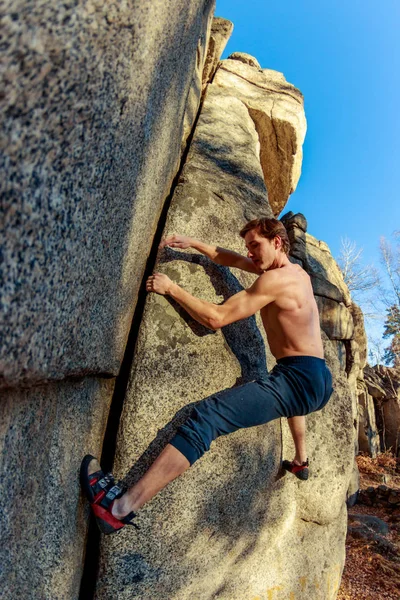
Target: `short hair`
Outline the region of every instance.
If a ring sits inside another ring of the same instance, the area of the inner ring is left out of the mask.
[[[281,250],[287,255],[289,255],[290,247],[290,243],[287,232],[282,222],[276,219],[264,217],[265,218],[254,219],[250,221],[244,226],[240,232],[240,235],[243,239],[247,233],[252,230],[257,229],[259,234],[267,239],[272,240],[278,235],[281,239],[282,243]]]

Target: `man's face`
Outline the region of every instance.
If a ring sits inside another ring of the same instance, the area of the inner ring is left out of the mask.
[[[276,257],[277,251],[280,251],[280,239],[278,235],[274,240],[270,240],[260,235],[257,228],[246,233],[245,238],[246,247],[248,251],[248,257],[253,261],[255,265],[261,272],[269,269],[272,267]]]

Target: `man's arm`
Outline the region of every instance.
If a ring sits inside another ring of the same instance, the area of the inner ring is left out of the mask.
[[[257,269],[252,260],[236,252],[218,246],[207,244],[199,240],[185,236],[178,235],[174,235],[163,240],[160,245],[160,249],[166,246],[173,248],[178,248],[185,249],[190,247],[197,250],[218,264],[225,266],[238,268],[253,273],[260,274],[261,271]]]
[[[276,275],[271,272],[265,272],[257,279],[251,287],[236,294],[220,305],[214,304],[197,298],[193,296],[178,285],[174,283],[165,275],[157,273],[149,278],[146,285],[146,290],[169,296],[175,300],[196,320],[207,327],[216,330],[229,324],[253,315],[260,309],[274,300],[276,296]]]

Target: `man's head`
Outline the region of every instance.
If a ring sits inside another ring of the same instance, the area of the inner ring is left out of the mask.
[[[257,268],[261,270],[266,270],[280,266],[283,257],[287,258],[290,250],[290,244],[286,230],[283,224],[275,218],[261,218],[255,219],[247,223],[240,232],[241,237],[244,238],[248,252],[248,257],[252,259]]]

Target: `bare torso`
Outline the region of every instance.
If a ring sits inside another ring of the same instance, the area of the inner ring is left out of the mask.
[[[279,273],[279,287],[276,299],[261,309],[261,315],[271,351],[276,359],[287,356],[306,355],[324,358],[323,348],[320,331],[320,323],[318,310],[313,293],[310,277],[300,266],[291,263],[278,269]]]

